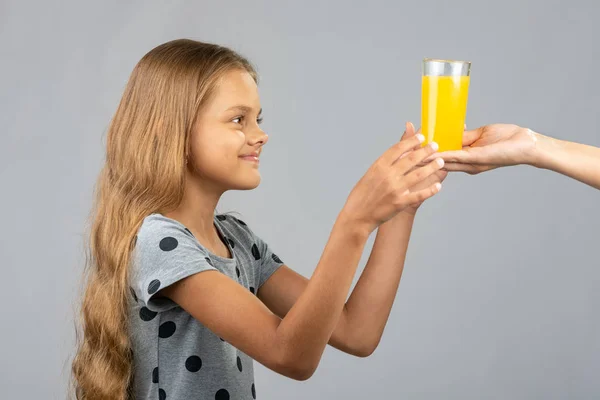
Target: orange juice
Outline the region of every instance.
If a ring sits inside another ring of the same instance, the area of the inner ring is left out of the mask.
[[[421,130],[425,138],[425,144],[435,141],[439,144],[439,151],[458,150],[462,149],[462,139],[466,114],[467,102],[470,76],[422,76],[422,117]]]

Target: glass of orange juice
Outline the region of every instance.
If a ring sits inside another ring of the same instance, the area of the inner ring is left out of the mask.
[[[425,144],[435,141],[439,146],[439,151],[458,150],[462,149],[462,139],[464,128],[470,79],[470,69],[471,63],[467,61],[444,60],[427,58],[423,60],[422,91],[421,133],[425,136]]]

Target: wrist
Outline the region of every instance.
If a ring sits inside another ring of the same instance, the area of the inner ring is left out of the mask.
[[[335,227],[339,229],[346,234],[349,235],[359,241],[365,240],[366,241],[370,235],[375,229],[376,227],[366,221],[361,220],[355,217],[352,213],[347,211],[346,209],[342,209],[335,223]]]
[[[415,218],[415,214],[413,214],[413,211],[409,211],[405,209],[399,213],[389,220],[382,224],[378,228],[378,234],[383,233],[388,231],[393,232],[397,232],[404,227],[408,226],[412,228]]]
[[[396,215],[393,219],[397,220],[400,219],[405,219],[409,218],[414,219],[419,208],[420,208],[420,204],[419,206],[412,208],[413,207],[406,208]]]
[[[529,161],[529,164],[535,167],[543,169],[552,169],[552,161],[556,154],[559,148],[559,141],[558,140],[532,131],[536,140],[535,141],[535,145]]]

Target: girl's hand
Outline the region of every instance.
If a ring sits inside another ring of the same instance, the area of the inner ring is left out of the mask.
[[[437,150],[430,145],[421,147],[424,138],[420,133],[401,140],[386,151],[367,171],[352,190],[342,211],[344,215],[367,229],[369,233],[401,211],[417,206],[440,191],[441,185],[436,179],[431,177],[443,167],[443,161],[437,158],[423,166],[418,165]]]
[[[424,180],[418,183],[409,189],[410,192],[417,192],[428,187],[437,183],[442,183],[447,176],[448,172],[443,170],[439,170],[434,173]],[[420,128],[415,133],[414,125],[408,121],[406,124],[406,129],[403,135],[401,140],[405,140],[416,135],[420,133]],[[410,214],[414,216],[420,206],[424,202],[418,202],[404,209],[404,212]],[[431,158],[435,159],[438,154],[433,154]],[[434,147],[437,152],[437,144],[435,144]]]

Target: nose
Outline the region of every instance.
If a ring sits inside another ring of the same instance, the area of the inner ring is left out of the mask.
[[[260,143],[263,147],[267,142],[269,137],[260,127],[255,128],[257,129],[252,129],[252,130],[249,135],[248,133],[247,136],[248,143],[250,146],[254,146]]]

